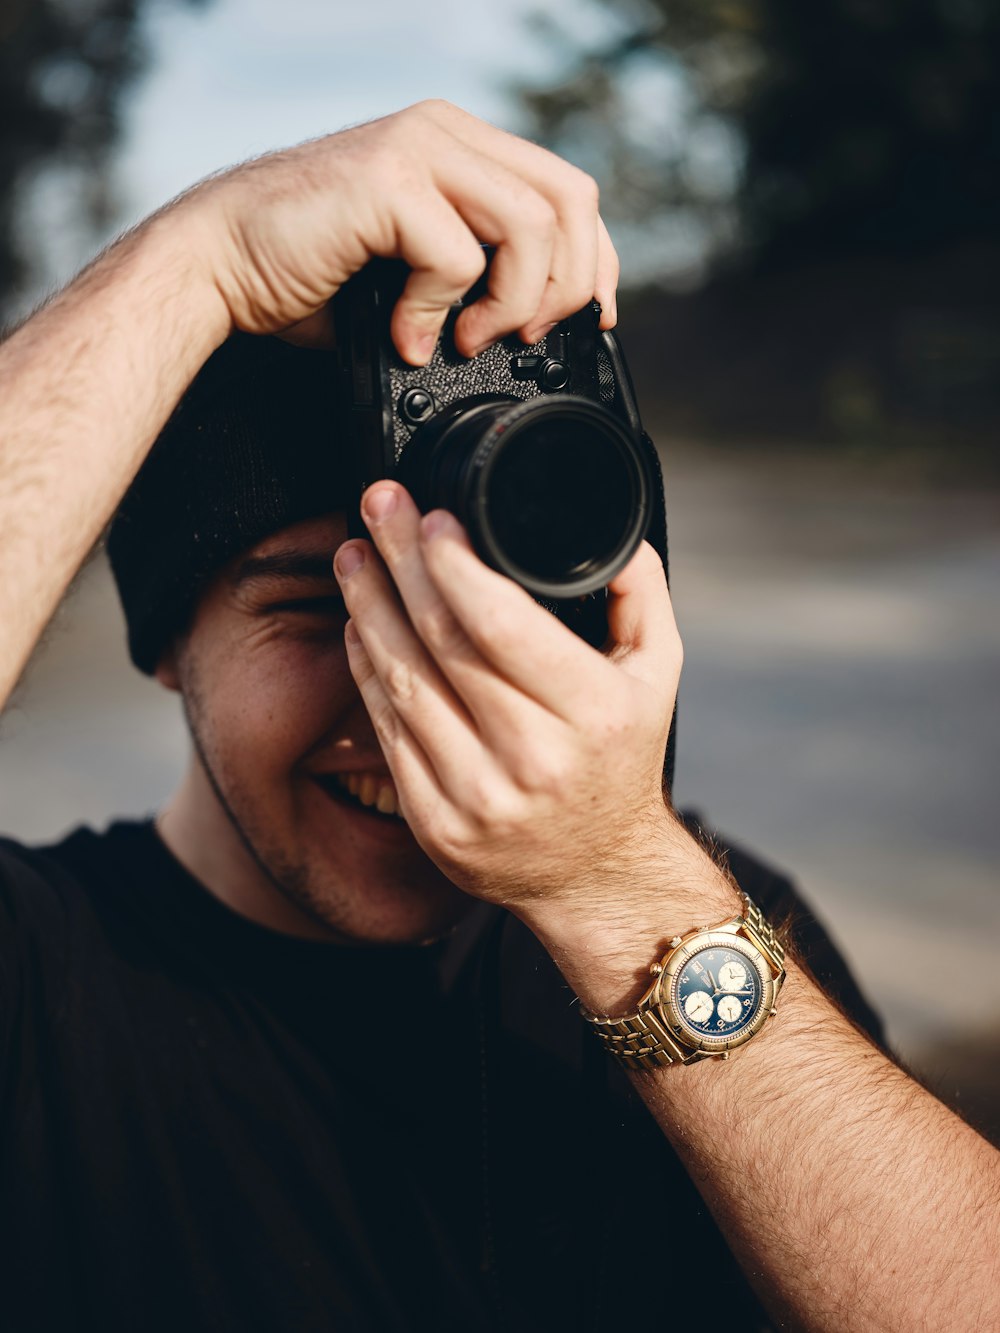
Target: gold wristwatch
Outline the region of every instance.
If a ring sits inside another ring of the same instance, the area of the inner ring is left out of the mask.
[[[686,1064],[712,1056],[727,1058],[731,1050],[749,1041],[776,1011],[776,1000],[784,978],[784,948],[758,908],[744,895],[744,913],[713,927],[697,928],[671,940],[669,952],[649,968],[655,979],[632,1014],[619,1018],[601,1017],[583,1009],[583,1015],[608,1050],[626,1067],[646,1069],[677,1063]]]

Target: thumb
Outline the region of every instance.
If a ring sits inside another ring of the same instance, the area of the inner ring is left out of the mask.
[[[679,678],[683,651],[661,560],[649,543],[643,542],[631,561],[608,585],[607,617],[609,630],[608,653],[610,660],[627,666],[629,673],[645,680],[651,685],[662,688],[666,676],[676,684]]]

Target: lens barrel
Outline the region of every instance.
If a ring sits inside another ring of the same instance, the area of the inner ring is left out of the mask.
[[[537,596],[560,599],[582,596],[605,586],[626,564],[646,534],[651,492],[649,467],[638,442],[616,416],[598,404],[571,395],[553,394],[528,400],[491,396],[452,404],[415,434],[400,458],[398,476],[423,511],[445,507],[460,519],[483,560]]]

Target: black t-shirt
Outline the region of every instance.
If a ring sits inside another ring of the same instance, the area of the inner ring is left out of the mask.
[[[148,824],[116,824],[103,836],[82,829],[54,848],[35,850],[0,842],[0,1326],[9,1333],[87,1330],[192,1333],[546,1330],[629,1327],[631,1319],[683,1319],[685,1292],[704,1317],[704,1292],[745,1333],[769,1326],[686,1174],[633,1093],[583,1028],[571,995],[542,948],[514,918],[480,906],[449,942],[423,949],[346,948],[278,935],[228,910],[179,866]],[[822,932],[799,908],[800,948],[854,1016],[874,1031],[876,1023]],[[788,882],[735,852],[732,866],[744,887],[772,914],[797,907]]]

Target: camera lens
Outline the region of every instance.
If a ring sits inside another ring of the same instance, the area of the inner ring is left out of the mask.
[[[525,402],[510,398],[469,401],[453,405],[416,435],[404,452],[399,475],[422,509],[449,508],[465,525],[475,547],[483,559],[537,596],[556,598],[580,596],[602,587],[626,564],[645,534],[651,490],[646,461],[630,432],[609,411],[590,401],[567,395],[550,395]]]

